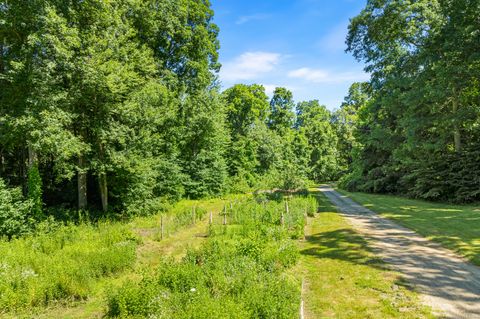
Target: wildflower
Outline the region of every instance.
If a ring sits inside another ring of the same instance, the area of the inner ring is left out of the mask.
[[[23,271],[22,271],[21,276],[24,280],[25,279],[32,277],[38,277],[38,274],[34,271],[30,269],[27,269]]]

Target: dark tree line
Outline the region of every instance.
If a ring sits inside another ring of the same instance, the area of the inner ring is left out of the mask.
[[[398,193],[425,199],[464,202],[480,200],[480,0],[422,0],[400,1],[369,0],[364,10],[356,17],[351,20],[347,41],[348,49],[358,59],[366,63],[366,70],[373,75],[370,83],[355,87],[346,101],[342,111],[347,114],[353,114],[356,118],[352,127],[354,131],[351,173],[342,180],[342,185],[351,190],[385,193]]]

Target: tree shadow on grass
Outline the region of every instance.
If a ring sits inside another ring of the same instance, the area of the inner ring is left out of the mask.
[[[384,270],[386,268],[386,264],[379,258],[373,255],[370,251],[367,241],[351,229],[345,228],[332,231],[319,233],[308,236],[305,238],[308,243],[309,248],[301,250],[301,254],[321,258],[335,259],[361,265],[366,265]]]

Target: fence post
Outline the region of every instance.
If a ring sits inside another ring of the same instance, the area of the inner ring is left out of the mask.
[[[213,215],[212,211],[210,211],[209,222],[210,225],[213,224]]]
[[[161,240],[163,240],[164,236],[164,217],[162,213],[161,218]]]
[[[304,319],[305,318],[304,313],[304,302],[303,297],[302,295],[300,306],[300,310],[299,317],[300,319]],[[303,296],[304,284],[304,280],[302,280],[302,284],[301,293]]]
[[[225,204],[223,214],[224,215],[223,224],[223,225],[227,225],[227,207]]]
[[[195,225],[196,221],[196,206],[193,206],[192,209],[192,224]]]

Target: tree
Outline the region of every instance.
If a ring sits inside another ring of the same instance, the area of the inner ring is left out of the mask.
[[[223,96],[226,104],[227,120],[228,125],[230,128],[233,140],[235,140],[237,136],[241,135],[245,136],[257,123],[258,121],[263,122],[266,120],[269,109],[268,99],[263,86],[255,84],[251,85],[237,84],[223,92]]]
[[[325,106],[319,104],[318,100],[302,102],[297,105],[297,117],[296,126],[301,133],[305,135],[310,149],[309,170],[309,178],[316,182],[322,182],[328,180],[335,179],[338,173],[337,152],[337,139],[331,119],[332,116]]]
[[[352,19],[347,40],[348,49],[358,59],[367,62],[366,70],[372,73],[372,97],[366,105],[359,110],[356,139],[360,144],[358,157],[353,160],[353,172],[348,184],[356,189],[379,192],[398,192],[421,198],[463,201],[478,198],[478,184],[465,169],[478,170],[467,163],[475,161],[478,144],[478,90],[472,89],[478,82],[478,31],[478,12],[480,4],[476,1],[465,0],[459,1],[443,0],[433,1],[379,1],[371,0],[359,16]]]
[[[293,96],[292,92],[284,88],[276,88],[270,103],[270,108],[271,108],[269,116],[267,120],[269,128],[273,129],[281,133],[293,127],[294,123],[294,105]]]
[[[342,171],[346,172],[352,166],[354,153],[358,151],[358,144],[355,138],[355,132],[357,129],[358,115],[359,109],[366,107],[367,102],[370,100],[371,90],[370,85],[366,82],[357,82],[352,84],[347,95],[339,109],[333,113],[333,122],[338,140],[337,151],[338,149],[338,161]]]

